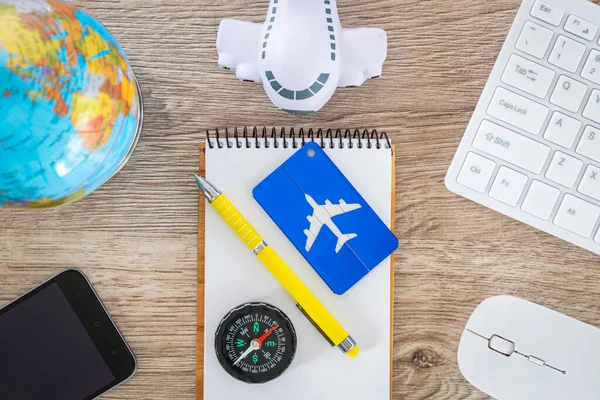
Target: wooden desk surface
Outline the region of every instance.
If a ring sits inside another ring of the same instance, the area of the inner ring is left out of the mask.
[[[600,258],[446,191],[442,181],[519,5],[519,0],[339,0],[339,10],[344,27],[378,26],[388,31],[389,53],[382,78],[368,82],[363,88],[338,90],[331,102],[316,115],[295,117],[274,108],[259,85],[240,82],[229,72],[218,68],[215,41],[219,20],[228,17],[260,22],[267,11],[267,0],[194,1],[190,0],[76,0],[110,29],[130,57],[144,91],[145,123],[138,149],[123,171],[93,195],[67,208],[37,212],[0,210],[0,305],[5,303],[65,267],[80,267],[91,279],[140,360],[138,373],[131,381],[104,398],[117,399],[192,399],[195,392],[195,336],[197,191],[192,175],[198,168],[197,146],[206,128],[250,125],[378,128],[389,133],[397,147],[397,195],[396,232],[403,243],[396,259],[394,375],[394,399],[486,399],[462,377],[455,362],[459,337],[472,310],[481,300],[496,294],[510,294],[526,298],[600,327]]]

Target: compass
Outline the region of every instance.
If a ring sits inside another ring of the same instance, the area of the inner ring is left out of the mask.
[[[289,318],[279,309],[271,305],[263,303],[246,303],[235,308],[226,315],[218,326],[215,339],[215,349],[218,360],[227,373],[241,381],[254,384],[267,382],[280,376],[290,365],[295,355],[297,344],[297,338],[295,330]]]

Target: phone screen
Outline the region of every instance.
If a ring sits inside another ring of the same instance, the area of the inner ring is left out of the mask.
[[[93,398],[118,382],[106,353],[90,334],[90,329],[85,319],[83,321],[74,308],[81,308],[67,297],[58,282],[50,282],[46,286],[29,294],[16,305],[0,312],[0,399],[46,399],[77,400]],[[81,292],[77,291],[76,297],[82,297]],[[103,325],[108,320],[102,319]],[[90,295],[91,290],[85,294]]]

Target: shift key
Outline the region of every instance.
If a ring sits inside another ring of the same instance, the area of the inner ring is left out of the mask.
[[[540,132],[549,111],[547,107],[503,88],[498,88],[494,94],[489,106],[487,113],[496,118],[516,127],[536,135]]]
[[[493,156],[536,174],[541,173],[550,152],[550,148],[545,145],[486,120],[484,120],[481,124],[474,141],[473,147]]]

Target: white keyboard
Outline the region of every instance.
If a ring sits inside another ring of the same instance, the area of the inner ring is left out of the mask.
[[[451,191],[600,255],[600,7],[585,0],[524,0],[477,106],[446,177],[446,185]]]

